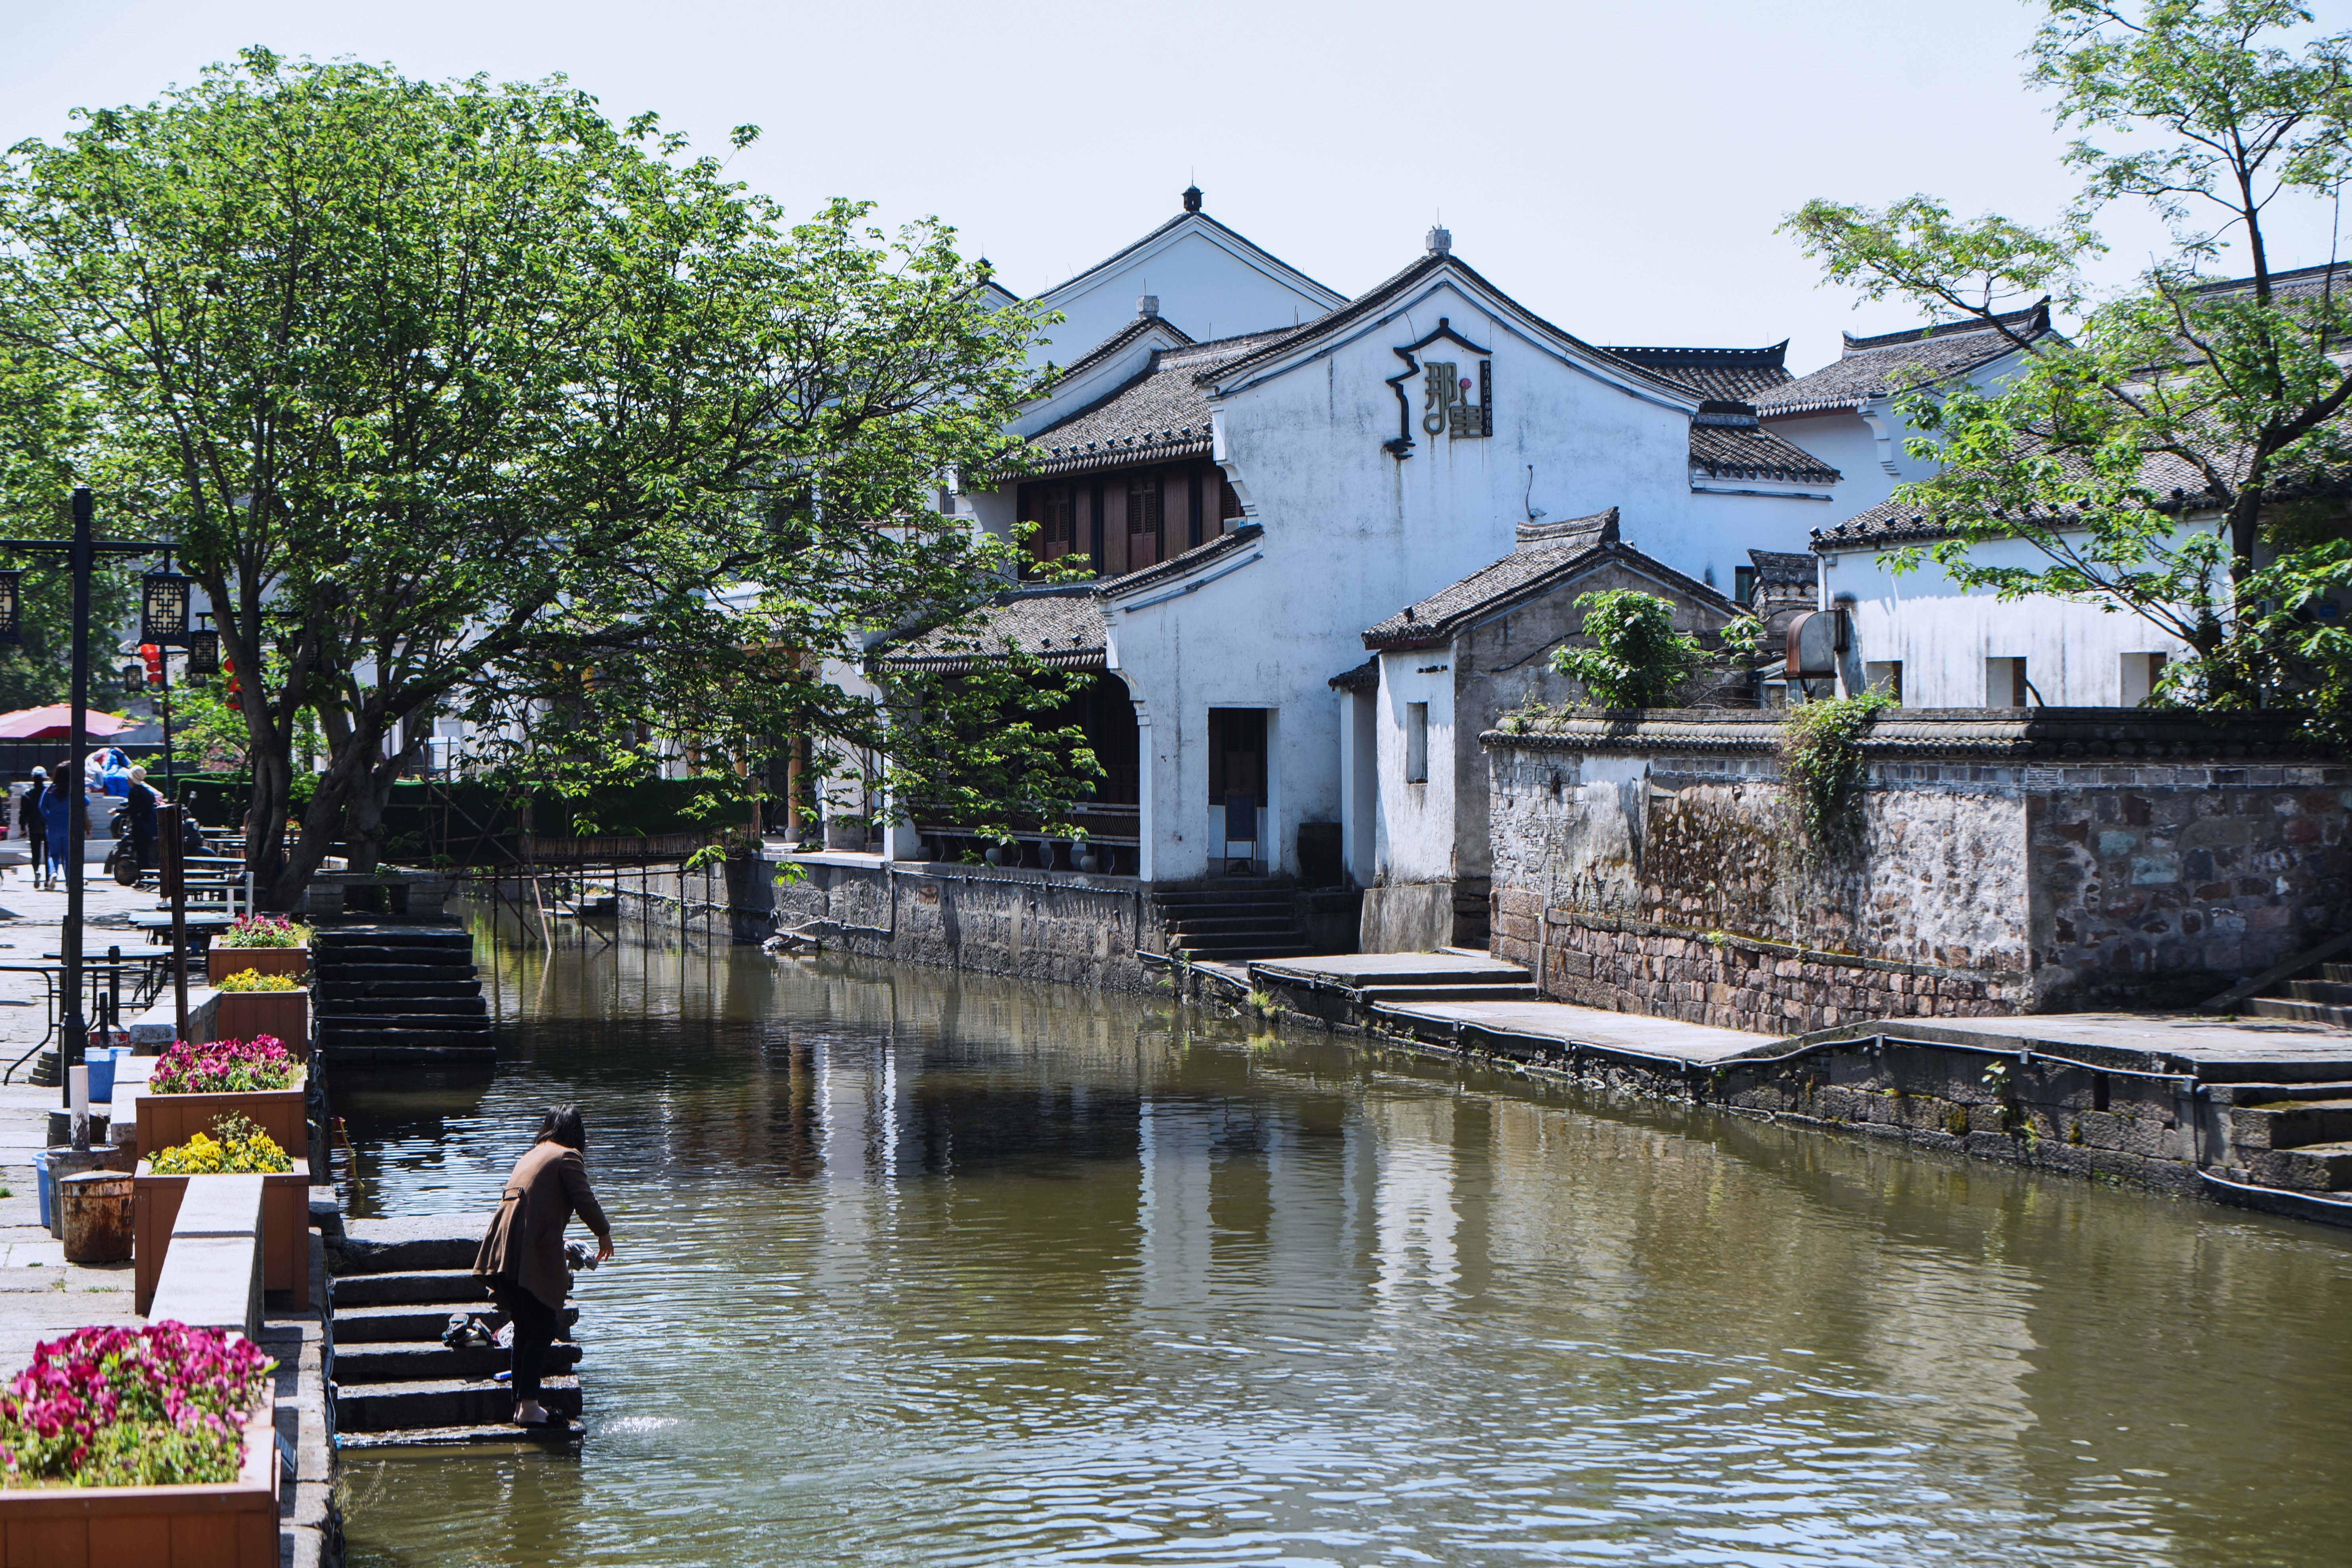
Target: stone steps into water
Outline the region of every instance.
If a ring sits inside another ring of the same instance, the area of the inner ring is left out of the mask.
[[[339,1433],[353,1447],[561,1441],[574,1434],[531,1433],[512,1426],[512,1391],[494,1377],[510,1365],[509,1352],[495,1346],[452,1349],[439,1342],[452,1313],[495,1315],[483,1284],[471,1271],[487,1215],[352,1223],[340,1244],[328,1294],[333,1348],[331,1373]],[[542,1401],[550,1411],[575,1422],[583,1406],[576,1370],[583,1352],[577,1343],[560,1342],[551,1348]],[[577,1321],[577,1308],[567,1304],[562,1315],[567,1330]]]
[[[510,1366],[510,1351],[499,1346],[451,1348],[436,1342],[384,1342],[356,1345],[347,1349],[340,1342],[336,1354],[337,1378],[346,1388],[457,1381],[470,1384],[489,1382]],[[582,1356],[578,1344],[560,1342],[549,1349],[548,1374],[572,1374]]]
[[[331,1058],[349,1062],[434,1063],[489,1058],[495,1047],[494,1032],[473,962],[471,935],[455,927],[374,925],[321,929],[314,952],[316,1021],[320,1047]]]
[[[335,1394],[339,1432],[392,1433],[421,1428],[478,1427],[513,1432],[514,1398],[505,1384],[453,1379],[413,1383],[345,1384],[338,1377]],[[548,1376],[543,1384],[541,1402],[550,1412],[577,1420],[583,1407],[581,1388],[576,1375]]]

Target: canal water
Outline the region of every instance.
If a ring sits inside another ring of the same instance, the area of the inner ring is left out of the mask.
[[[496,1070],[464,1079],[339,1071],[336,1092],[358,1148],[348,1200],[359,1215],[483,1214],[548,1102],[579,1101],[620,1257],[578,1283],[590,1437],[579,1451],[350,1457],[344,1511],[353,1563],[372,1568],[691,1564],[2312,1564],[2352,1559],[2352,1244],[2337,1233],[2120,1191],[1912,1157],[1728,1118],[1596,1099],[1146,999],[761,954],[497,942],[484,925],[478,954],[504,1025]]]

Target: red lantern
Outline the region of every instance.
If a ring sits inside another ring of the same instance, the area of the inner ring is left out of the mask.
[[[142,643],[138,650],[145,669],[146,679],[150,685],[161,685],[164,670],[163,651],[158,645],[152,643]]]

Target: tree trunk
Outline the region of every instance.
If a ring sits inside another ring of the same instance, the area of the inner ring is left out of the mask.
[[[379,868],[383,858],[382,821],[391,797],[392,788],[415,755],[420,737],[413,732],[398,752],[369,768],[348,795],[345,817],[345,839],[352,870],[372,873]],[[411,731],[421,731],[421,726],[410,724]]]

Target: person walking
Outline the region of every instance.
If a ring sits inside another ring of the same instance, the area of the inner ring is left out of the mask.
[[[517,1162],[503,1188],[500,1205],[478,1252],[473,1273],[485,1280],[499,1309],[512,1325],[512,1385],[518,1426],[571,1429],[566,1417],[551,1415],[540,1400],[547,1352],[558,1334],[570,1277],[564,1255],[564,1230],[575,1212],[596,1237],[598,1262],[614,1257],[609,1224],[587,1180],[584,1126],[575,1106],[559,1105],[548,1110],[531,1149]]]
[[[46,809],[49,790],[47,769],[37,766],[32,770],[31,782],[20,798],[18,827],[30,847],[31,865],[37,889],[47,887],[50,872],[50,863],[46,828]]]
[[[131,830],[134,858],[139,870],[143,871],[158,865],[156,848],[156,813],[163,801],[161,792],[146,782],[146,771],[143,766],[133,766],[129,771],[129,789],[125,808]]]
[[[68,854],[78,857],[84,853],[86,808],[74,764],[69,760],[59,764],[44,804],[45,831],[52,887],[67,866]]]

